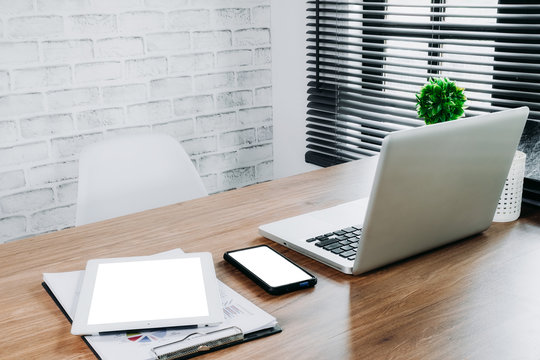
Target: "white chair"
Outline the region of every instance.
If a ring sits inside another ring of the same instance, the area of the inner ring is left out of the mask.
[[[174,138],[161,134],[120,136],[105,140],[85,147],[81,153],[79,163],[79,175],[76,216],[76,226],[81,225],[205,196],[207,192],[192,162],[181,145]]]

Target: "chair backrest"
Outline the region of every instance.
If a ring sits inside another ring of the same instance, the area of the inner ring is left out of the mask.
[[[79,163],[79,176],[76,218],[76,225],[81,225],[201,197],[207,194],[201,179],[190,159],[181,145],[172,137],[161,134],[145,134],[114,137],[85,147],[81,153]]]

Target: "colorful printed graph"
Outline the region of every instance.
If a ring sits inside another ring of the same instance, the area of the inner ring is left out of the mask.
[[[241,314],[243,312],[234,305],[232,305],[223,308],[225,318],[228,319],[233,318]]]
[[[164,337],[166,334],[166,330],[154,330],[156,331],[138,332],[128,332],[127,331],[126,336],[130,341],[135,342],[152,342]]]

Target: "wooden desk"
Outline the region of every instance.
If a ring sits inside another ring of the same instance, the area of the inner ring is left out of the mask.
[[[540,210],[524,206],[521,217],[517,222],[495,224],[483,234],[363,276],[345,275],[258,236],[256,227],[263,223],[340,203],[367,194],[373,161],[351,163],[274,181],[129,216],[0,245],[0,359],[94,359],[93,354],[79,337],[70,335],[70,324],[41,286],[42,273],[80,270],[90,258],[147,255],[179,247],[187,251],[212,251],[218,277],[234,289],[276,317],[283,329],[283,333],[206,355],[200,359],[510,359],[540,359]],[[222,260],[224,251],[258,244],[268,244],[316,275],[319,281],[315,288],[275,297],[267,294]]]

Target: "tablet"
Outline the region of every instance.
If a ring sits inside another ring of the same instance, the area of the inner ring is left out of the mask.
[[[105,332],[166,327],[217,325],[223,321],[223,311],[213,261],[210,253],[199,253],[179,254],[175,253],[158,258],[152,257],[140,257],[97,259],[88,261],[71,330],[72,335],[94,335]]]

